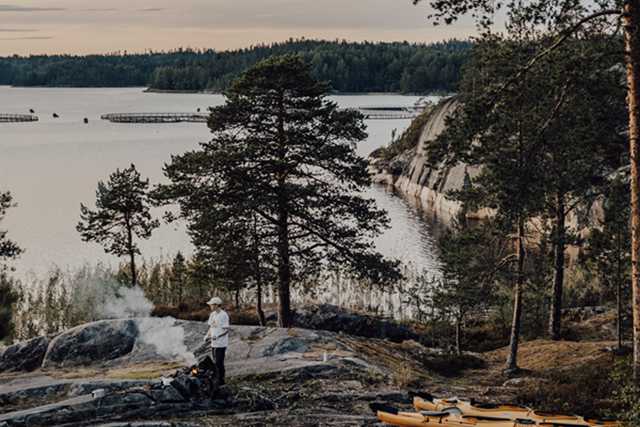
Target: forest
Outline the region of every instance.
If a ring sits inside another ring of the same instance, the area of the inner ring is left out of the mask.
[[[255,46],[244,49],[227,51],[180,49],[167,52],[151,52],[143,54],[130,54],[125,51],[106,55],[73,56],[69,55],[35,56],[16,56],[0,58],[0,85],[60,87],[117,87],[148,86],[153,89],[183,91],[223,91],[240,74],[261,60],[271,56],[294,53],[300,55],[311,64],[314,77],[331,83],[332,90],[342,92],[398,92],[407,93],[450,92],[455,90],[462,67],[468,57],[472,43],[454,40],[431,44],[414,44],[406,42],[383,43],[307,40],[291,40],[285,42]]]
[[[427,344],[443,354],[443,366],[467,371],[446,379],[464,393],[482,393],[493,402],[508,401],[549,413],[579,413],[585,423],[544,425],[610,425],[589,417],[620,419],[626,425],[640,425],[640,202],[640,1],[585,3],[557,0],[514,1],[500,5],[488,0],[421,1],[434,7],[433,22],[448,24],[469,13],[483,33],[473,44],[455,41],[429,45],[329,42],[300,40],[224,53],[180,51],[177,62],[154,66],[146,82],[156,90],[226,90],[226,104],[211,108],[207,125],[213,136],[195,150],[176,154],[164,167],[165,183],[153,184],[131,164],[98,183],[95,207],[81,205],[77,229],[83,241],[101,245],[105,252],[124,260],[118,270],[87,267],[73,275],[53,275],[24,294],[8,270],[0,272],[6,329],[0,335],[24,339],[54,332],[93,319],[92,313],[77,312],[97,298],[83,296],[83,283],[94,281],[143,291],[153,303],[154,314],[202,320],[204,298],[216,291],[225,296],[239,318],[248,299],[252,325],[296,326],[296,292],[319,295],[331,274],[367,293],[374,289],[398,291],[418,315],[406,323],[422,333],[423,342],[402,342],[422,356]],[[367,138],[365,117],[356,110],[340,109],[326,97],[333,91],[352,92],[377,91],[423,92],[455,90],[456,95],[426,109],[401,135],[393,134],[390,145],[373,152],[392,180],[418,174],[417,183],[458,207],[434,242],[441,259],[437,276],[419,270],[408,275],[406,266],[377,252],[374,242],[391,224],[387,212],[362,195],[371,184],[370,165],[354,148]],[[159,262],[146,261],[138,243],[149,238],[161,222],[150,213],[153,206],[178,206],[177,212],[165,212],[165,222],[184,221],[195,251],[191,258],[180,254]],[[435,377],[420,378],[407,362],[393,384],[400,389],[429,390]],[[23,250],[0,230],[0,260],[13,261]],[[491,32],[496,9],[503,7],[508,18],[504,32]],[[14,204],[11,193],[0,193],[0,220]],[[383,353],[392,345],[386,339],[374,350]],[[434,138],[425,137],[432,128],[440,129]],[[458,185],[449,185],[454,174]]]

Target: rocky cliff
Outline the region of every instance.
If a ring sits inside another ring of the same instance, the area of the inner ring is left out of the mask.
[[[426,147],[434,141],[445,128],[446,118],[460,105],[454,96],[443,100],[434,108],[422,131],[418,144],[415,148],[396,157],[389,162],[372,161],[373,182],[392,185],[404,194],[411,197],[415,197],[427,210],[446,222],[456,214],[460,208],[460,203],[445,197],[448,191],[462,189],[466,171],[472,179],[480,172],[479,167],[471,166],[460,162],[451,168],[441,163],[436,166],[431,166],[426,153]],[[482,218],[488,215],[486,211],[474,213],[474,217]]]

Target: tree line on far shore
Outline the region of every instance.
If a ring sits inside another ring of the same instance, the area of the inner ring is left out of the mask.
[[[141,54],[116,53],[112,54],[80,56],[66,55],[16,56],[0,58],[0,85],[66,87],[112,87],[145,86],[160,90],[191,91],[223,91],[243,72],[260,61],[274,55],[298,54],[311,64],[311,72],[316,79],[329,82],[332,90],[342,92],[384,92],[425,93],[437,91],[449,92],[456,89],[462,65],[467,61],[471,42],[453,40],[430,44],[419,44],[404,42],[385,43],[308,40],[292,40],[230,51],[180,49],[168,52],[152,52]]]

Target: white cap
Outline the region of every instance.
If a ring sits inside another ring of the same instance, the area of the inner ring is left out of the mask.
[[[214,304],[218,305],[222,305],[223,302],[222,301],[219,297],[213,297],[206,303],[209,305],[214,305]]]

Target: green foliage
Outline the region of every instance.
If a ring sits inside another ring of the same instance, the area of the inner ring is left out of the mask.
[[[592,231],[588,239],[583,258],[587,265],[596,272],[603,289],[613,293],[618,285],[626,287],[630,281],[631,273],[630,210],[628,184],[627,180],[616,177],[607,189],[602,200],[604,216]]]
[[[116,289],[121,285],[117,280],[115,272],[101,264],[93,267],[86,265],[77,269],[65,271],[56,268],[49,272],[46,278],[42,279],[32,276],[28,277],[19,285],[21,290],[13,315],[13,319],[15,326],[15,339],[22,340],[45,334],[54,334],[77,325],[100,319],[100,308],[107,297],[112,295],[110,291]]]
[[[6,262],[19,256],[22,250],[17,244],[8,238],[8,232],[5,230],[0,230],[0,271],[6,270]],[[4,218],[8,210],[9,209],[14,206],[12,195],[8,192],[0,192],[0,223]]]
[[[355,110],[342,110],[326,99],[327,86],[313,79],[308,65],[298,56],[282,56],[262,61],[240,77],[225,94],[228,103],[212,109],[208,124],[214,136],[210,142],[201,144],[201,149],[173,157],[165,172],[172,183],[158,187],[157,197],[180,203],[182,217],[187,219],[191,236],[205,262],[212,261],[221,278],[232,283],[243,280],[234,273],[246,271],[235,264],[254,260],[278,277],[281,307],[288,316],[290,280],[320,271],[326,265],[343,267],[372,280],[386,282],[399,276],[394,263],[386,260],[372,249],[371,239],[384,229],[388,221],[385,213],[377,209],[372,200],[363,199],[358,193],[370,184],[366,160],[356,155],[355,144],[366,137],[362,115]],[[256,268],[252,274],[256,279],[261,268]]]
[[[185,257],[179,251],[173,259],[170,284],[172,292],[176,297],[173,304],[180,304],[183,299],[183,295],[187,286],[188,272]]]
[[[44,278],[29,276],[22,282],[11,281],[0,275],[0,290],[11,289],[20,290],[20,292],[0,293],[5,298],[9,297],[15,309],[10,313],[15,329],[14,338],[22,340],[45,334],[54,334],[77,325],[101,319],[105,316],[104,308],[106,303],[112,302],[122,288],[128,286],[130,279],[127,265],[121,265],[117,270],[97,263],[95,266],[85,265],[79,268],[70,270],[53,269]],[[202,306],[214,288],[215,282],[200,283],[201,278],[194,273],[193,260],[186,260],[182,254],[177,254],[172,260],[143,260],[139,269],[139,285],[144,291],[145,296],[159,308],[153,315],[179,312],[178,306],[184,305],[196,307]],[[210,311],[204,305],[206,312],[205,321]],[[11,325],[8,321],[0,325]],[[0,312],[1,317],[6,312]]]
[[[7,264],[7,262],[19,256],[22,250],[16,243],[8,238],[8,232],[5,230],[0,230],[0,340],[10,336],[13,332],[12,315],[15,304],[19,296],[17,292],[17,285],[8,275],[10,268]],[[0,221],[1,223],[10,207],[14,206],[12,197],[9,192],[0,192]]]
[[[490,305],[496,278],[501,268],[506,250],[505,245],[499,243],[504,239],[489,225],[468,226],[463,210],[459,218],[455,220],[451,228],[447,229],[438,242],[442,267],[442,278],[439,284],[434,288],[434,302],[436,306],[454,320],[457,329],[456,338],[456,350],[460,354],[462,345],[460,336],[462,326],[469,317],[476,317],[484,314]]]
[[[312,66],[312,73],[316,79],[330,82],[334,90],[345,92],[408,92],[417,93],[454,90],[459,79],[461,66],[466,60],[470,43],[455,40],[434,44],[384,43],[351,43],[344,41],[292,40],[281,43],[254,46],[246,49],[225,52],[180,49],[176,51],[142,54],[119,54],[80,56],[61,55],[0,58],[0,84],[22,86],[66,86],[89,87],[146,86],[163,90],[224,90],[242,73],[267,57],[294,53],[302,55]]]
[[[617,388],[613,391],[612,396],[620,407],[619,411],[611,414],[614,417],[623,421],[625,426],[634,427],[640,426],[640,387],[632,379],[633,377],[630,356],[617,363],[611,375],[612,380]]]
[[[413,149],[417,146],[424,127],[431,116],[434,108],[431,104],[420,115],[413,119],[408,128],[397,139],[394,132],[392,139],[388,146],[377,149],[373,151],[369,157],[380,158],[386,160],[390,160],[399,155]]]
[[[0,271],[0,341],[4,339],[9,338],[14,334],[14,327],[13,316],[15,305],[18,301],[20,296],[17,290],[16,284],[4,271]]]
[[[136,277],[134,257],[141,253],[134,238],[147,239],[151,236],[152,231],[159,226],[159,221],[151,218],[150,209],[150,201],[148,194],[149,180],[143,180],[133,164],[129,168],[117,171],[110,175],[108,182],[99,181],[96,193],[96,209],[94,212],[81,203],[81,220],[77,226],[77,230],[81,235],[83,241],[91,241],[101,244],[106,252],[120,257],[126,255],[130,256],[130,270],[132,286],[136,284]]]
[[[532,407],[542,412],[575,414],[594,419],[620,419],[625,405],[624,401],[615,396],[619,389],[619,384],[615,377],[620,371],[620,362],[612,362],[609,356],[592,361],[587,365],[571,367],[559,367],[546,372],[539,381],[525,385],[518,390],[517,403]],[[628,374],[628,370],[624,369]]]

